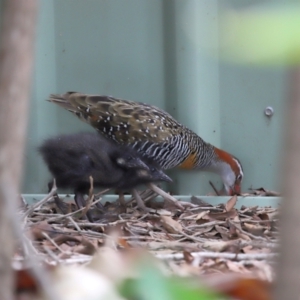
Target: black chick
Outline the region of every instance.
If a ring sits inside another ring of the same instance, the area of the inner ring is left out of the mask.
[[[83,195],[88,194],[90,186],[90,181],[89,177],[92,176],[94,187],[111,188],[115,188],[120,191],[124,190],[133,189],[139,185],[159,181],[172,181],[165,173],[157,168],[153,161],[142,159],[130,146],[121,146],[113,141],[107,139],[103,136],[96,133],[80,133],[76,134],[62,135],[45,140],[38,149],[49,169],[55,179],[58,188],[72,188],[74,191],[76,204],[81,208],[84,204]],[[137,200],[140,207],[145,209],[145,206]]]

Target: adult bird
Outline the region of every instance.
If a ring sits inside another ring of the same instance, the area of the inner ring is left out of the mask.
[[[239,194],[241,191],[241,184],[243,177],[243,169],[239,160],[234,156],[225,151],[206,142],[194,132],[174,119],[170,114],[154,106],[148,104],[115,98],[108,96],[91,95],[74,92],[68,92],[64,94],[51,94],[48,100],[61,106],[73,113],[82,120],[88,123],[105,136],[114,140],[120,144],[125,144],[130,145],[140,153],[155,160],[159,164],[162,169],[169,169],[177,167],[184,169],[194,169],[213,172],[218,174],[222,178],[224,191],[229,195]]]

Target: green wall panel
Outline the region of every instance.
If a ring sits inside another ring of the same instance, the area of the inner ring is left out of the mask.
[[[32,194],[45,193],[47,182],[50,176],[36,151],[36,147],[43,139],[56,134],[62,133],[93,130],[66,111],[44,100],[52,93],[62,93],[68,90],[75,90],[88,93],[106,94],[128,99],[150,103],[166,110],[181,122],[191,128],[207,141],[228,151],[240,158],[244,166],[245,172],[244,188],[262,186],[272,189],[277,188],[282,124],[284,101],[286,93],[285,74],[283,70],[271,69],[258,69],[229,65],[219,62],[216,54],[218,47],[218,19],[221,7],[219,1],[189,0],[63,0],[41,0],[36,48],[35,69],[26,157],[26,167],[23,188],[24,193]],[[208,173],[169,171],[175,182],[167,188],[175,193],[183,195],[196,194],[205,194],[211,190],[207,180],[213,180],[217,185],[221,183],[219,177]],[[271,120],[265,117],[263,111],[266,106],[273,106],[275,113]],[[246,1],[250,4],[258,1]]]

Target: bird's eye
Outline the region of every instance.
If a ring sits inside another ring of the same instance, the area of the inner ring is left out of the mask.
[[[120,158],[117,158],[116,162],[118,163],[116,164],[123,165],[125,164],[125,160],[124,159],[119,157]]]
[[[153,167],[151,168],[150,169],[151,172],[155,172],[157,170]]]
[[[240,174],[236,177],[236,181],[241,181],[242,179],[242,175]]]
[[[134,158],[132,156],[128,156],[127,160],[130,161]]]

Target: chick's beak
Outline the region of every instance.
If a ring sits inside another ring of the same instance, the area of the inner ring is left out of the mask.
[[[162,171],[160,170],[158,170],[159,175],[159,179],[160,181],[173,182],[173,180]]]

